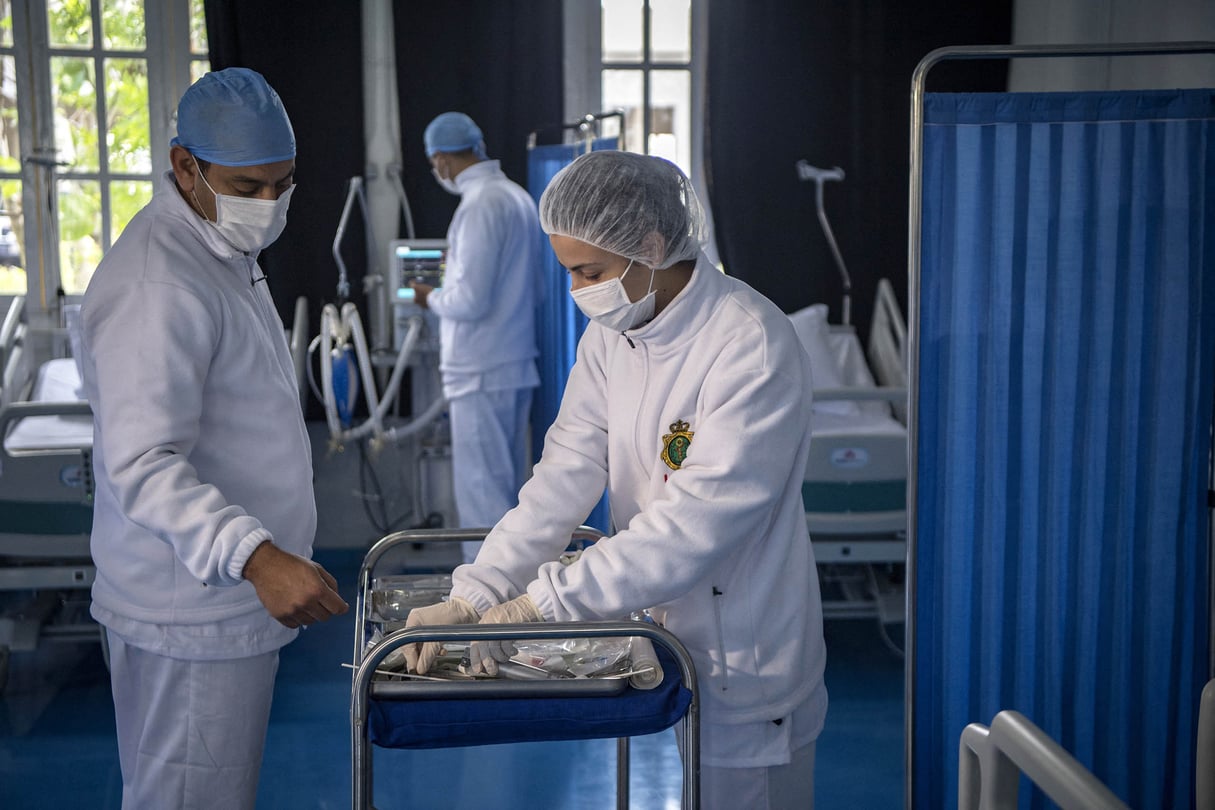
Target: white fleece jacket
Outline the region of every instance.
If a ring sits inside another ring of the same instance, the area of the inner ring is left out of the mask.
[[[249,645],[276,648],[295,635],[272,620],[241,573],[250,553],[265,539],[292,553],[310,556],[316,525],[310,446],[300,410],[295,376],[282,326],[254,257],[238,253],[180,197],[168,173],[151,202],[133,218],[98,267],[87,290],[81,309],[84,389],[94,412],[94,468],[96,491],[91,549],[98,573],[92,592],[95,610],[129,629],[145,625],[194,625],[189,657],[215,657],[227,650],[252,655]],[[256,642],[228,640],[204,628],[226,622],[263,635]]]
[[[584,334],[557,419],[546,435],[543,457],[520,494],[520,503],[491,531],[475,564],[456,569],[453,592],[480,610],[527,592],[547,621],[618,619],[645,607],[690,650],[698,671],[705,723],[732,724],[781,719],[810,699],[819,729],[826,710],[821,602],[800,492],[809,446],[810,374],[808,360],[785,314],[748,286],[719,272],[702,256],[688,285],[651,323],[622,335],[592,323]],[[553,562],[607,486],[616,534],[597,542],[569,567]],[[661,458],[664,450],[679,463],[679,433],[692,437],[677,470]]]
[[[537,205],[528,193],[502,173],[498,160],[486,160],[469,166],[455,178],[462,197],[447,232],[449,246],[443,287],[432,292],[427,305],[440,318],[441,348],[440,366],[446,384],[455,376],[477,375],[505,368],[505,379],[495,380],[487,390],[537,386],[535,312],[543,294],[541,250],[543,235],[539,225]]]

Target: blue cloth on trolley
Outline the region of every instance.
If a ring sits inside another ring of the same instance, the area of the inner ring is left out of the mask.
[[[671,727],[685,716],[693,695],[681,682],[679,666],[671,652],[655,643],[655,650],[664,673],[663,683],[651,690],[639,690],[629,686],[614,696],[399,700],[371,699],[368,706],[368,732],[371,743],[385,748],[418,749],[461,747],[520,742],[627,737],[655,733]]]

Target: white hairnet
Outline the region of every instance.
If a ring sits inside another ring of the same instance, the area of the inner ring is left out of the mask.
[[[652,268],[661,269],[682,261],[696,259],[706,240],[705,216],[689,180],[677,166],[665,159],[621,151],[605,150],[582,155],[555,175],[542,194],[539,205],[541,226],[546,234],[571,237]]]

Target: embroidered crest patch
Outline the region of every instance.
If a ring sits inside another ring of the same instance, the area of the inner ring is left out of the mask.
[[[694,433],[688,429],[690,425],[682,420],[678,420],[670,426],[671,433],[662,436],[663,448],[661,454],[662,460],[673,470],[678,470],[685,459]]]

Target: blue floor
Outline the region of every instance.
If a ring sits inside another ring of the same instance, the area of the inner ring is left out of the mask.
[[[121,785],[107,675],[98,645],[47,644],[34,653],[13,653],[8,684],[0,702],[0,808],[120,808]],[[615,807],[615,743],[609,739],[422,751],[374,750],[374,798],[379,808],[447,808],[527,807],[531,810],[607,810]],[[903,807],[903,664],[885,645],[872,619],[827,622],[829,714],[817,747],[816,808],[881,809]],[[349,615],[310,629],[282,652],[259,792],[259,807],[327,810],[350,807],[349,670],[341,666],[352,654],[353,618]],[[678,808],[681,769],[672,731],[632,739],[631,808]],[[336,576],[351,604],[362,551],[320,550],[316,559]]]

